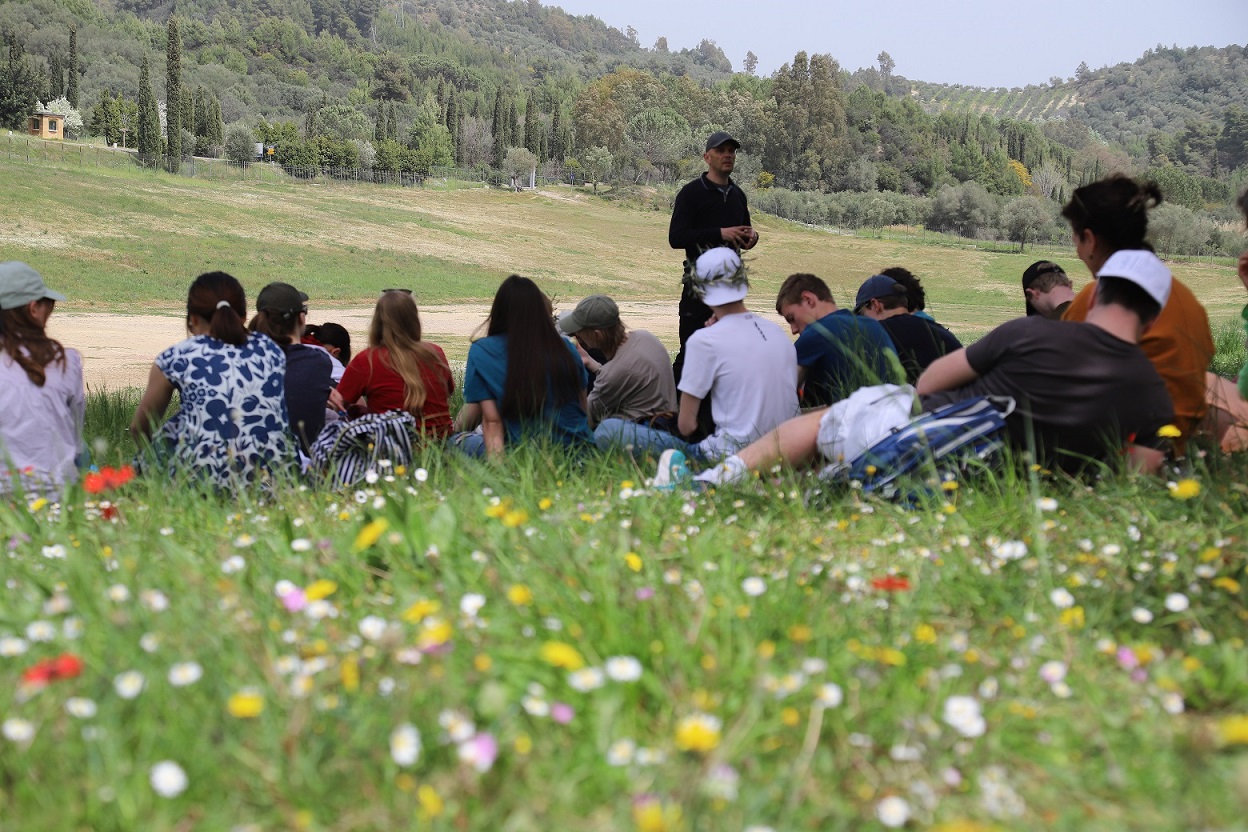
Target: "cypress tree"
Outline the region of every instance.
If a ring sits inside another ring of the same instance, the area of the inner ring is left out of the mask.
[[[224,128],[220,100],[214,95],[211,100],[210,116],[208,121],[209,135],[208,133],[210,143],[214,145],[223,145],[224,139]]]
[[[79,88],[78,84],[79,68],[79,63],[77,45],[77,34],[76,27],[70,26],[68,80],[65,96],[73,108],[79,108]]]
[[[186,87],[182,87],[180,91],[179,118],[181,129],[195,136],[199,135],[197,129],[197,105],[193,91]],[[188,148],[188,152],[192,149]]]
[[[506,147],[508,148],[521,145],[523,138],[519,124],[519,114],[516,102],[513,99],[507,111],[507,126]]]
[[[154,158],[160,154],[160,131],[159,112],[150,81],[149,59],[145,53],[141,67],[139,87],[137,137],[137,148],[140,155]]]
[[[524,112],[523,139],[523,146],[537,155],[539,148],[538,137],[539,127],[533,96],[526,97]]]
[[[387,121],[387,129],[386,138],[391,141],[398,141],[399,133],[399,123],[397,110],[397,106],[394,102],[390,102],[388,106]]]
[[[446,126],[451,137],[452,149],[455,164],[459,164],[460,156],[460,137],[459,133],[460,107],[459,94],[453,86],[449,92],[447,107]]]
[[[64,72],[59,53],[54,52],[49,58],[49,87],[48,98],[52,101],[65,95],[64,84]]]
[[[379,102],[377,109],[377,113],[374,132],[374,138],[377,143],[386,140],[388,131],[387,118],[387,106],[385,102]]]
[[[549,148],[549,157],[561,165],[570,153],[570,148],[566,146],[561,107],[556,103],[553,112]]]
[[[171,165],[176,171],[182,154],[181,139],[182,122],[181,117],[181,42],[176,16],[171,16],[167,25],[166,80],[166,152],[170,159]]]
[[[492,122],[493,140],[493,162],[495,167],[502,166],[506,145],[506,119],[504,113],[503,93],[501,87],[496,92]]]

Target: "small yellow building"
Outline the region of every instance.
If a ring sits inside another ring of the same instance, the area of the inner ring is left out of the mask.
[[[64,125],[62,115],[46,111],[38,111],[28,118],[28,131],[30,135],[45,139],[63,139]]]

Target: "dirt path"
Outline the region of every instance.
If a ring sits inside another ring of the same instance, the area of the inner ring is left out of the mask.
[[[83,354],[86,383],[93,390],[112,390],[144,387],[154,357],[167,347],[187,336],[183,316],[173,314],[124,315],[120,314],[64,312],[58,309],[49,321],[49,333],[67,346],[78,349]],[[422,306],[421,319],[425,338],[442,346],[452,361],[464,360],[472,335],[488,315],[488,306],[483,304]],[[670,348],[675,349],[677,334],[677,312],[675,302],[623,302],[620,315],[630,328],[647,330],[655,334]],[[335,321],[345,326],[351,335],[353,350],[364,345],[373,307],[357,306],[314,310],[310,317],[313,322]]]

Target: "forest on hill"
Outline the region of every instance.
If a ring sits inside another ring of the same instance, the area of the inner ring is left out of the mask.
[[[417,176],[443,166],[516,172],[531,168],[560,179],[654,184],[675,182],[700,170],[700,140],[713,129],[728,129],[745,144],[736,176],[771,210],[802,221],[877,226],[904,221],[962,233],[1004,235],[1021,243],[1059,233],[1054,212],[1073,187],[1116,170],[1148,176],[1159,181],[1181,224],[1201,226],[1183,239],[1187,249],[1234,245],[1233,196],[1248,183],[1248,48],[1155,48],[1134,63],[1093,70],[1082,65],[1073,78],[1013,91],[926,84],[897,76],[886,52],[877,66],[847,72],[831,55],[800,52],[770,77],[758,77],[752,54],[738,72],[712,39],[675,51],[662,39],[643,47],[635,33],[530,0],[10,0],[1,2],[0,123],[19,128],[37,104],[62,112],[77,134],[140,150],[142,157],[222,156],[249,162],[256,141],[274,147],[274,161],[303,175],[333,175],[334,171],[400,171]]]

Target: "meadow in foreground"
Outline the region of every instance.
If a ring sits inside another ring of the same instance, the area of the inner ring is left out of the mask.
[[[290,486],[217,498],[157,481],[89,479],[62,506],[38,500],[0,509],[4,601],[0,606],[0,809],[4,828],[27,830],[511,829],[773,830],[899,827],[951,830],[1239,828],[1248,809],[1248,687],[1244,459],[1218,460],[1165,480],[1112,478],[1090,488],[1034,471],[945,486],[910,509],[781,472],[737,490],[695,496],[647,491],[643,472],[617,459],[579,467],[527,452],[494,467],[428,453],[407,468],[381,468],[356,490],[338,493]],[[103,439],[120,404],[94,398],[88,431]],[[121,461],[100,443],[97,461]]]

